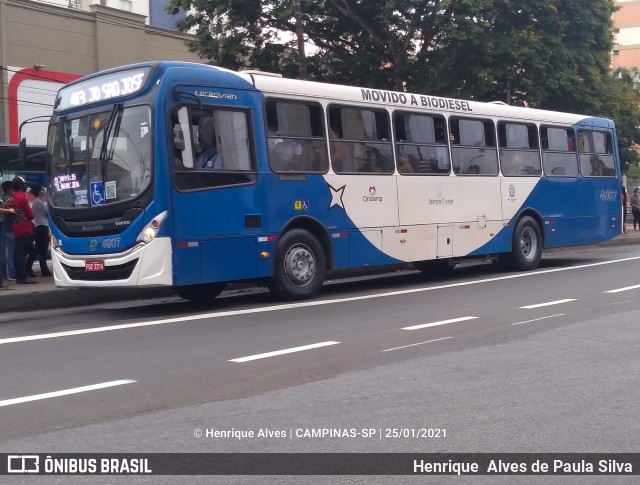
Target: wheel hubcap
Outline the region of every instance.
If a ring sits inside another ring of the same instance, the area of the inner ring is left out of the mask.
[[[520,242],[520,250],[522,255],[527,261],[531,261],[535,259],[537,255],[537,249],[538,243],[536,235],[534,230],[530,227],[525,227],[521,233]]]
[[[284,259],[285,271],[287,278],[293,285],[301,287],[309,284],[312,280],[316,273],[316,263],[314,255],[308,247],[303,245],[298,245],[289,249]]]

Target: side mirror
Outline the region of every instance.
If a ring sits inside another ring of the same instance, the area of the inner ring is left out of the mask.
[[[19,158],[20,166],[24,168],[26,164],[27,152],[26,138],[22,138],[19,143]]]

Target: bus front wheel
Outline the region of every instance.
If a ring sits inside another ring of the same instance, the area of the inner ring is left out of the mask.
[[[268,284],[269,291],[279,297],[292,300],[309,298],[315,296],[322,288],[326,272],[326,261],[323,249],[317,238],[311,233],[302,229],[294,229],[284,234],[277,244],[274,271],[273,275]]]
[[[206,284],[202,284],[181,286],[174,287],[173,289],[176,294],[183,299],[198,303],[208,303],[214,300],[225,288],[225,283],[210,283]]]
[[[508,260],[512,267],[521,270],[531,270],[537,268],[541,259],[543,248],[542,235],[541,230],[537,222],[532,217],[526,216],[521,219],[517,222],[513,235],[512,251],[509,255]]]

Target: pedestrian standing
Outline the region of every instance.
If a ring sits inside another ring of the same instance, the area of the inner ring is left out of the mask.
[[[633,222],[634,230],[640,230],[640,188],[634,189],[634,194],[631,199],[632,212],[633,216]]]
[[[12,208],[5,208],[2,200],[0,198],[0,233],[4,224],[4,219],[6,216],[10,216],[15,214],[15,210]],[[0,289],[7,289],[8,285],[5,284],[3,280],[3,276],[4,269],[0,271]],[[0,238],[0,255],[4,254],[4,247],[2,238]]]
[[[33,225],[31,221],[34,219],[34,214],[25,196],[26,189],[26,185],[24,181],[21,177],[15,177],[12,182],[14,191],[12,206],[15,211],[15,221],[12,226],[15,239],[14,258],[14,265],[16,273],[16,284],[33,284],[38,282],[27,276],[26,265],[26,261],[33,233]]]
[[[35,244],[35,252],[29,254],[27,260],[26,271],[27,275],[33,276],[32,266],[36,258],[38,259],[42,276],[48,277],[52,275],[47,266],[47,254],[49,242],[48,209],[46,199],[46,190],[40,185],[35,185],[31,188],[31,192],[34,197],[32,204],[32,209],[34,214],[35,236],[34,234]]]
[[[14,215],[6,214],[0,215],[3,223],[0,229],[0,238],[2,241],[0,255],[0,269],[4,277],[10,280],[15,280],[15,269],[13,264],[15,240],[12,227],[13,223]],[[5,207],[11,207],[13,200],[13,187],[11,181],[6,181],[2,183],[3,195],[1,199]]]

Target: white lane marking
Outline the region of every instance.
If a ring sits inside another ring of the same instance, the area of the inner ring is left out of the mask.
[[[564,314],[554,314],[556,315],[552,315],[538,318],[520,322],[510,324],[513,326],[522,324],[529,323],[533,322],[550,318],[556,318],[554,317],[564,316]]]
[[[443,337],[445,338],[441,338],[413,344],[383,350],[380,352],[386,352],[395,350],[402,349],[419,345],[435,342],[448,339],[450,339],[453,337]]]
[[[639,285],[635,285],[627,287],[610,290],[603,292],[606,293],[618,293],[620,292],[632,290],[640,288],[640,283]]]
[[[424,324],[420,324],[412,326],[401,328],[404,330],[414,330],[442,325],[464,321],[475,319],[479,318],[475,316],[466,316],[463,317],[452,319],[433,322]]]
[[[341,342],[331,341],[318,343],[270,352],[248,356],[234,359],[231,359],[230,362],[239,362],[241,363],[276,356],[308,350],[339,344]]]
[[[0,339],[0,345],[5,344],[88,334],[110,331],[201,320],[208,319],[294,309],[349,302],[403,295],[480,284],[553,273],[588,268],[617,263],[639,260],[640,256],[600,262],[574,266],[570,267],[520,273],[517,274],[449,284],[388,292],[335,299],[284,304],[250,309],[209,313],[151,321],[100,327],[91,328],[73,331],[50,333]]]
[[[124,380],[120,380],[107,382],[91,385],[68,389],[23,397],[0,401],[0,407],[8,406],[16,404],[62,396],[74,394],[101,389],[127,384],[134,383],[137,381],[126,379]]]
[[[574,301],[578,301],[575,299],[561,299],[563,300],[559,300],[530,305],[520,307],[518,308],[525,309],[531,309],[549,306],[561,304]]]

